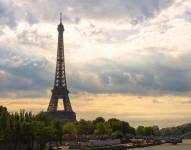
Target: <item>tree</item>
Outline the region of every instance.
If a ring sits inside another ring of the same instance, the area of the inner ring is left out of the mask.
[[[88,135],[89,134],[93,134],[93,132],[95,127],[91,121],[86,121],[83,119],[81,119],[77,124],[77,133],[80,134],[84,134]]]
[[[106,120],[102,117],[98,117],[94,120],[93,121],[94,124],[100,123],[104,123],[105,121]]]
[[[7,110],[7,108],[2,106],[0,106],[0,115],[3,113],[8,113]]]
[[[74,123],[69,123],[63,124],[58,120],[50,117],[45,113],[41,112],[34,116],[31,112],[25,112],[23,109],[19,112],[13,113],[9,113],[6,108],[7,107],[0,106],[0,147],[5,147],[2,149],[8,149],[21,150],[28,149],[32,150],[35,148],[35,150],[43,150],[48,142],[51,146],[52,141],[55,141],[57,144],[62,142],[62,137],[64,133],[71,134],[75,134],[88,135],[95,134],[100,136],[105,135],[110,135],[114,138],[120,138],[126,134],[130,134],[135,135],[135,129],[128,124],[130,123],[123,121],[119,121],[121,120],[113,118],[106,121],[103,117],[98,117],[92,121],[87,121],[83,119]],[[143,126],[138,128],[136,132],[143,134],[151,135],[151,131],[150,127],[145,128],[145,130]],[[180,129],[174,130],[170,133],[174,132],[179,133]],[[36,143],[37,147],[34,147],[34,143]]]
[[[123,134],[121,131],[116,131],[112,133],[112,137],[115,138],[122,138]]]
[[[144,126],[138,126],[136,130],[136,134],[140,136],[144,136],[145,132],[144,130]]]
[[[130,126],[129,129],[128,133],[131,135],[136,135],[136,131],[135,128]]]
[[[76,125],[75,127],[74,123],[65,123],[63,126],[63,133],[66,134],[75,134],[77,132]]]
[[[94,134],[101,135],[110,135],[112,133],[112,129],[110,125],[107,123],[99,122],[101,123],[97,123],[95,129],[94,130]]]
[[[122,123],[119,119],[113,118],[111,119],[110,120],[109,118],[108,123],[111,127],[113,132],[117,131],[121,131],[122,133],[123,127]]]
[[[158,126],[153,126],[152,129],[153,129],[153,133],[155,136],[159,136],[160,134],[160,130]]]
[[[38,124],[36,127],[35,133],[36,135],[36,141],[38,145],[38,149],[40,150],[45,148],[45,144],[48,142],[52,143],[50,142],[55,138],[54,134],[55,136],[55,129],[52,128],[54,127],[48,126],[43,126],[42,124]]]
[[[47,113],[41,112],[37,114],[34,119],[37,121],[39,121],[44,122],[47,126],[49,124],[51,119],[50,118]]]
[[[153,128],[151,127],[145,127],[144,130],[144,134],[145,136],[149,136],[153,135]]]
[[[125,134],[129,133],[130,127],[128,122],[122,121],[121,122],[121,127],[122,125],[121,129],[122,128],[121,132],[124,134]]]
[[[55,120],[52,120],[52,126],[54,130],[54,132],[56,143],[59,141],[61,144],[62,139],[63,131],[62,123],[57,119],[53,119]]]
[[[10,121],[9,114],[6,109],[7,108],[1,107],[0,110],[1,114],[0,112],[0,137],[2,141],[7,142],[9,137],[9,134],[8,134],[10,131]]]

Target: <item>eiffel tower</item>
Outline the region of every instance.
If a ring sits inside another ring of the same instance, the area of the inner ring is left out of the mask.
[[[59,24],[57,29],[58,31],[58,37],[57,56],[56,71],[55,75],[54,86],[52,90],[52,94],[49,105],[47,111],[50,115],[59,119],[64,122],[67,121],[74,121],[76,120],[76,116],[75,112],[73,112],[69,97],[69,92],[67,88],[66,76],[65,71],[65,65],[64,52],[64,48],[63,37],[64,27],[62,23],[62,14],[60,14],[60,24]],[[60,99],[64,100],[63,101],[64,110],[60,111],[57,110],[58,104],[58,100]]]

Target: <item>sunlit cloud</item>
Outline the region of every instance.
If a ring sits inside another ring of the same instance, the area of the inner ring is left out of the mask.
[[[141,124],[146,125],[152,125],[157,124],[161,127],[173,125],[177,125],[181,123],[185,123],[191,119],[190,116],[191,111],[190,109],[191,103],[187,103],[190,99],[190,97],[178,97],[170,96],[156,97],[148,96],[144,97],[132,96],[117,94],[96,94],[80,93],[82,94],[72,95],[70,96],[73,107],[77,114],[77,119],[84,118],[91,120],[99,116],[103,116],[107,119],[116,117],[130,122],[134,127]],[[1,99],[1,104],[7,107],[9,111],[14,112],[23,109],[27,111],[31,111],[35,113],[42,111],[46,111],[49,100],[48,96],[46,99],[42,98],[38,98],[28,99],[27,98],[14,100],[12,99]],[[64,108],[61,100],[59,103],[59,109]]]

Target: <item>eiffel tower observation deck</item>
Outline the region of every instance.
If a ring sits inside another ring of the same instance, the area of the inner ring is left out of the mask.
[[[57,29],[58,31],[58,42],[57,53],[56,68],[54,84],[54,86],[52,90],[52,94],[47,111],[51,116],[59,119],[63,122],[67,122],[67,121],[71,122],[76,121],[76,115],[72,108],[69,97],[69,92],[67,88],[66,76],[65,71],[65,65],[64,52],[64,48],[63,37],[64,27],[62,23],[62,14],[60,14],[60,24],[59,24]],[[63,102],[63,105],[64,109],[58,111],[57,109],[58,105],[58,101],[60,98]]]

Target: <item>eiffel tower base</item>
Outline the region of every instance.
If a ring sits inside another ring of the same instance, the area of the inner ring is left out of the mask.
[[[55,118],[59,120],[63,123],[70,122],[75,122],[76,120],[76,116],[75,112],[60,111],[55,111],[51,112],[46,112],[50,118]]]

